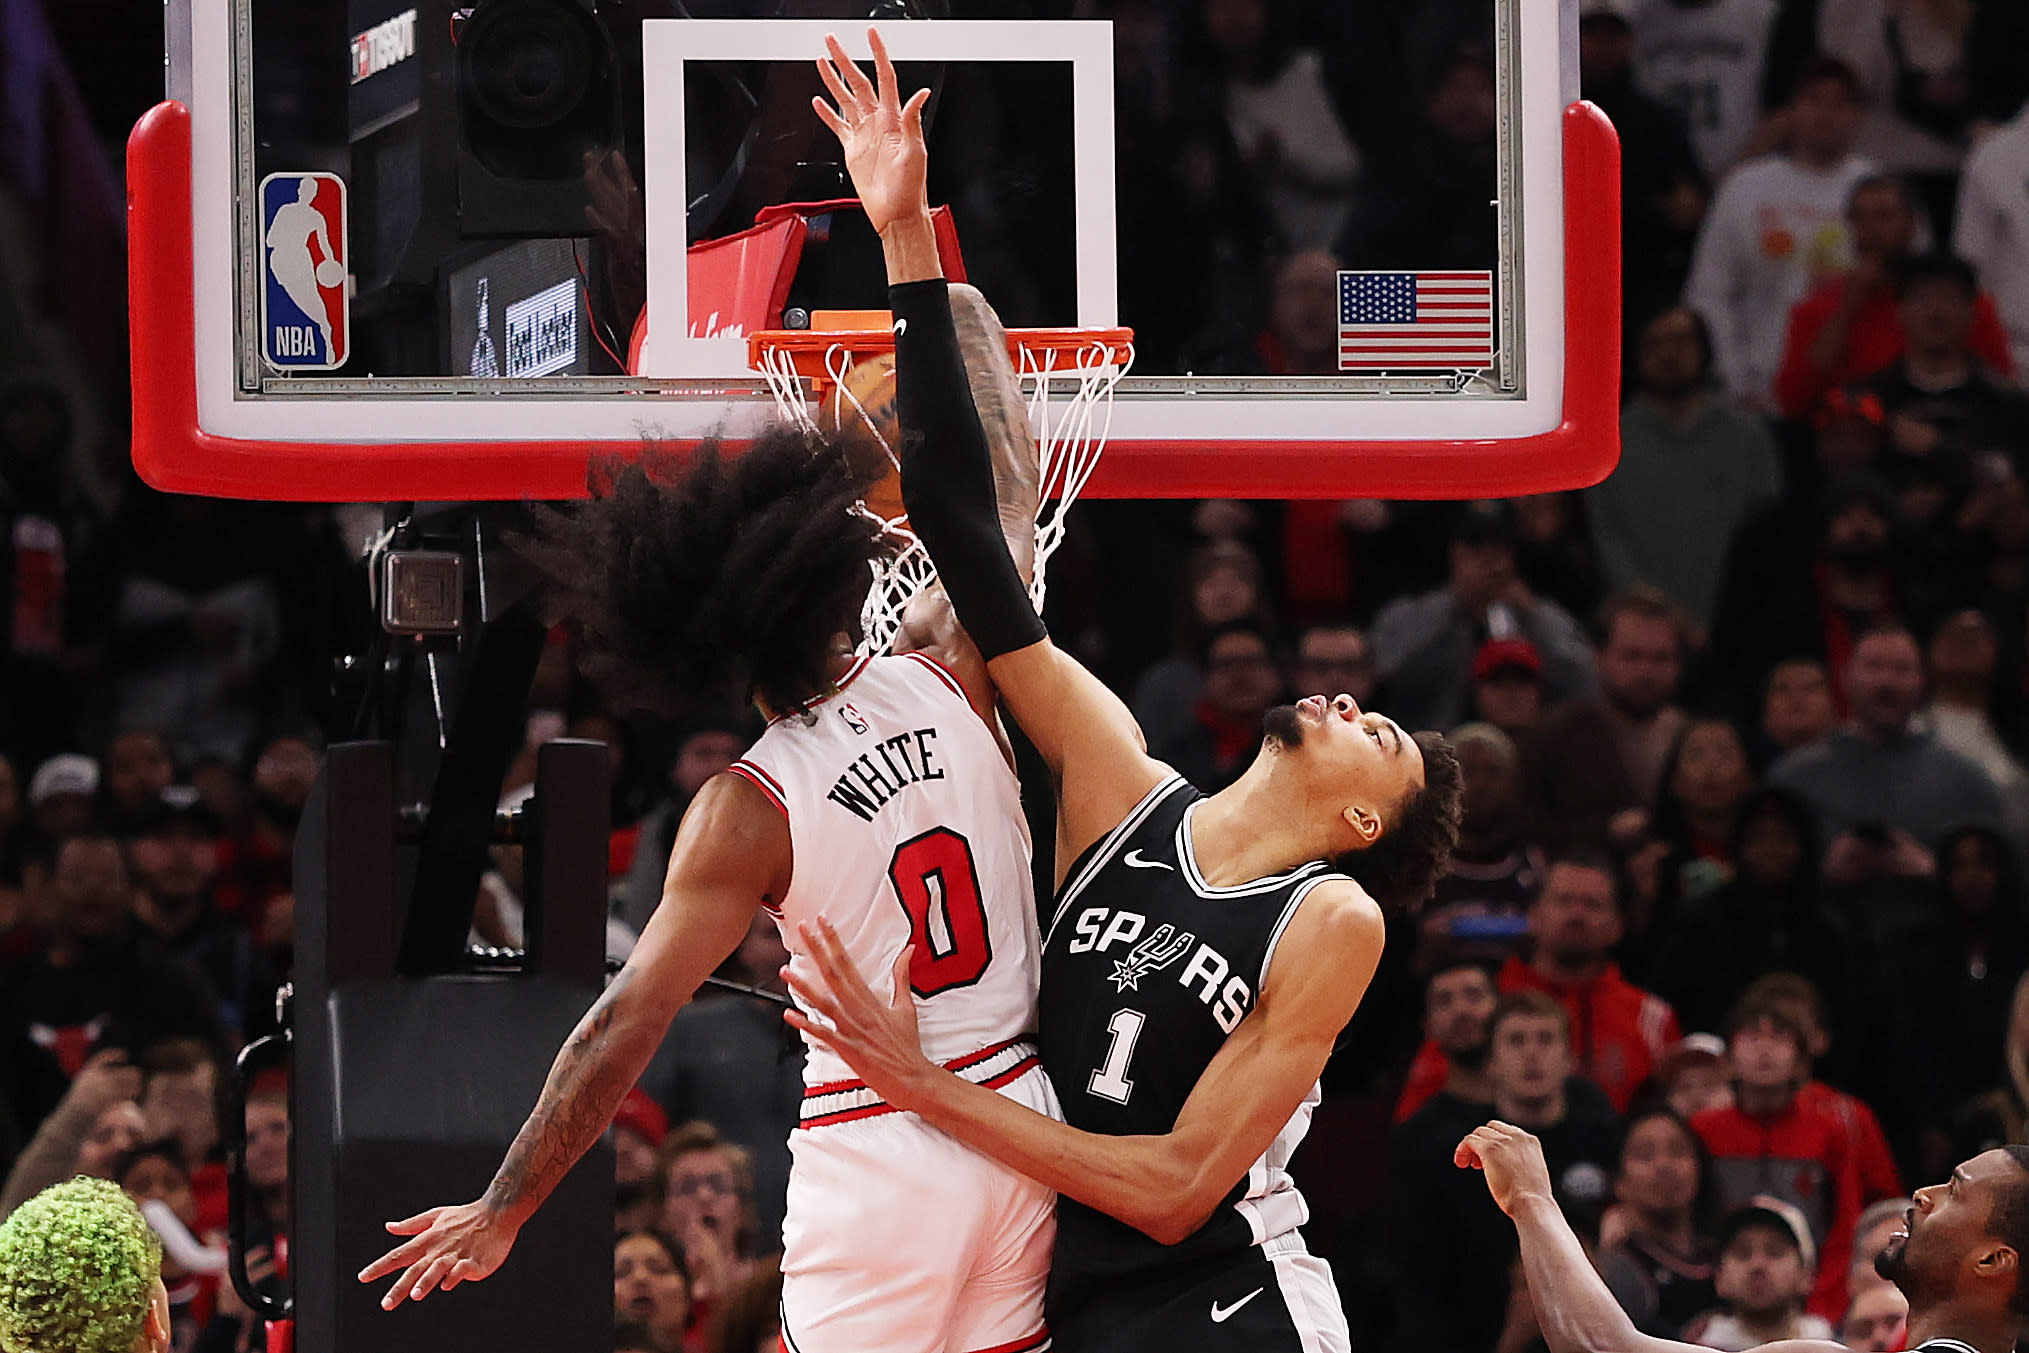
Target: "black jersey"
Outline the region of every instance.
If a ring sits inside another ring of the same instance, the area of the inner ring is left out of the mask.
[[[1116,828],[1084,853],[1069,871],[1053,909],[1042,961],[1039,1050],[1070,1126],[1111,1136],[1170,1132],[1187,1098],[1224,1042],[1254,1005],[1276,946],[1303,899],[1320,882],[1342,878],[1320,863],[1232,888],[1206,884],[1190,847],[1189,820],[1205,796],[1174,775],[1152,790]],[[1314,1087],[1287,1125],[1200,1230],[1179,1245],[1164,1246],[1134,1228],[1067,1198],[1060,1198],[1050,1299],[1074,1303],[1125,1278],[1178,1271],[1288,1235],[1307,1218],[1307,1208],[1285,1171],[1305,1130],[1318,1094]]]

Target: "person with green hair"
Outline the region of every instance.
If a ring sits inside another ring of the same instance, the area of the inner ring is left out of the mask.
[[[18,1208],[0,1226],[0,1353],[166,1353],[171,1344],[168,1293],[161,1280],[162,1244],[127,1195],[117,1185],[101,1179],[78,1177],[48,1188]]]

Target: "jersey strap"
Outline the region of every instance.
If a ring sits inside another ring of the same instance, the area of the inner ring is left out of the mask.
[[[861,1080],[844,1080],[806,1087],[798,1126],[805,1129],[898,1112]],[[945,1063],[943,1067],[967,1081],[993,1090],[1008,1085],[1040,1064],[1033,1044],[1023,1039],[1011,1039]]]
[[[1061,887],[1050,927],[1051,934],[1078,897],[1127,840],[1150,816],[1159,804],[1175,791],[1188,788],[1188,783],[1178,774],[1172,772],[1148,792],[1110,832],[1098,842],[1077,862]]]

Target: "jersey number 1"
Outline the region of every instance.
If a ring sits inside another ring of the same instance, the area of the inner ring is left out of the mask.
[[[919,998],[978,982],[992,958],[982,895],[970,845],[960,834],[940,826],[907,841],[896,849],[888,875],[910,923],[910,941],[914,947],[910,968],[911,990]]]

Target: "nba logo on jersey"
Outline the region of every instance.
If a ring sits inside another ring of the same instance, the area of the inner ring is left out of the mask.
[[[838,706],[838,711],[842,719],[855,733],[864,735],[870,732],[870,727],[858,710],[849,703],[841,701]]]
[[[328,172],[269,174],[260,184],[262,272],[262,357],[278,370],[333,370],[343,365],[349,353],[349,304],[346,292],[349,254],[345,185],[339,177]]]

